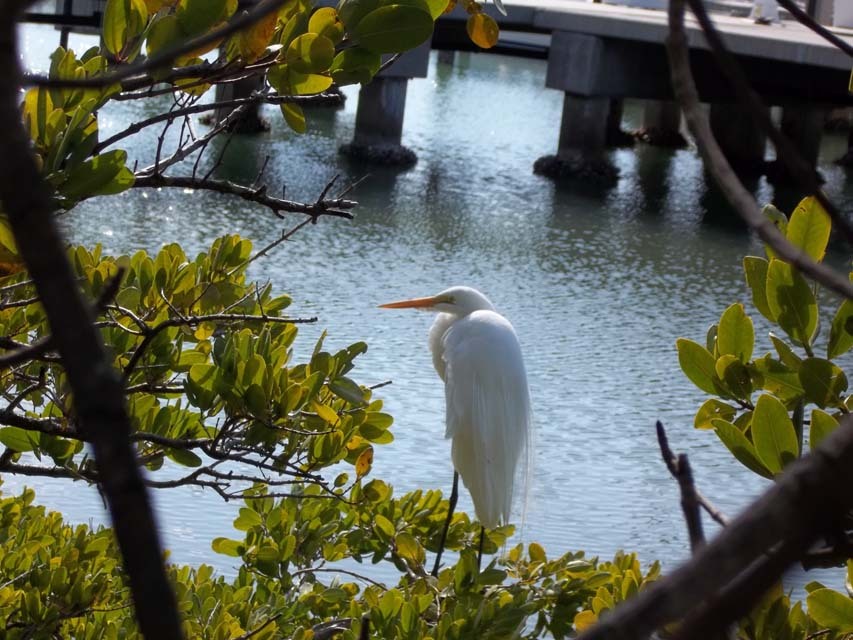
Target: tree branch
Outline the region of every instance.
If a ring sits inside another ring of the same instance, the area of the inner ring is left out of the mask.
[[[729,164],[712,134],[707,116],[701,107],[689,63],[687,37],[684,28],[684,0],[671,0],[669,6],[670,33],[666,41],[668,51],[673,89],[704,162],[725,195],[737,212],[754,231],[782,258],[819,283],[847,298],[853,299],[853,286],[846,275],[839,274],[826,265],[816,262],[803,252],[789,243],[770,220],[762,212],[751,195],[743,186]]]
[[[685,564],[619,606],[590,630],[579,636],[580,640],[635,640],[647,638],[655,630],[693,614],[698,603],[708,602],[717,594],[738,589],[738,607],[748,610],[760,596],[768,580],[778,578],[782,569],[807,552],[812,543],[853,507],[853,493],[848,490],[853,484],[853,418],[846,417],[835,431],[812,453],[792,463],[773,486],[743,512]],[[717,609],[717,618],[698,613],[707,624],[704,628],[689,627],[693,638],[712,638],[730,623],[732,619],[721,617]]]
[[[49,188],[41,178],[32,154],[29,137],[24,129],[18,108],[21,73],[19,66],[16,21],[23,3],[13,0],[6,3],[0,15],[0,67],[6,71],[0,78],[0,121],[6,126],[0,140],[0,201],[10,223],[17,243],[45,310],[57,348],[63,360],[81,430],[91,438],[94,454],[102,474],[101,486],[109,506],[115,532],[132,592],[141,632],[149,640],[179,640],[182,636],[175,597],[166,576],[158,533],[150,503],[128,438],[130,423],[124,404],[123,389],[108,360],[99,332],[94,327],[92,309],[80,293],[55,222]]]
[[[831,218],[835,226],[842,234],[849,244],[853,244],[853,227],[829,199],[822,189],[815,172],[803,158],[788,138],[777,129],[770,118],[770,114],[760,97],[752,88],[744,72],[734,57],[727,49],[720,34],[707,13],[703,0],[686,0],[695,15],[718,66],[732,86],[737,98],[749,111],[755,123],[762,132],[767,135],[776,149],[777,155],[792,177],[797,182],[809,193],[813,193]],[[672,22],[670,28],[672,36]]]
[[[349,210],[356,206],[357,202],[345,199],[333,199],[319,200],[312,203],[302,203],[269,196],[265,187],[253,188],[227,181],[189,176],[170,176],[154,174],[137,177],[133,187],[138,188],[184,188],[210,191],[223,194],[233,195],[268,208],[274,212],[278,217],[282,217],[281,212],[305,214],[315,219],[324,216],[352,219],[353,215]]]

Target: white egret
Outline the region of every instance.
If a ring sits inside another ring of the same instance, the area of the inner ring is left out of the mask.
[[[493,528],[509,520],[516,474],[520,459],[525,461],[531,426],[531,415],[528,385],[519,342],[511,323],[498,313],[486,296],[473,288],[456,286],[431,297],[413,299],[381,305],[382,308],[413,308],[439,312],[430,330],[428,341],[436,371],[445,383],[446,413],[446,438],[452,438],[452,462],[455,470],[449,508],[433,571],[436,575],[458,494],[458,480],[460,475],[472,498],[476,515],[482,526]],[[481,528],[479,565],[483,544],[483,532]]]

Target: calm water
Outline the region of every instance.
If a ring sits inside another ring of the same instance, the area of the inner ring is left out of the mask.
[[[465,284],[482,289],[514,324],[523,344],[536,416],[535,462],[522,539],[540,541],[553,554],[580,548],[609,557],[619,548],[637,550],[645,561],[660,558],[670,568],[687,555],[687,536],[680,514],[677,487],[661,463],[654,434],[654,421],[663,420],[675,450],[688,452],[701,490],[731,516],[768,485],[735,462],[712,433],[694,431],[691,418],[704,397],[679,371],[674,343],[680,335],[702,340],[707,328],[734,299],[749,301],[739,265],[744,254],[759,252],[759,246],[726,212],[718,196],[708,190],[700,163],[692,149],[671,153],[644,147],[612,154],[623,175],[617,187],[605,193],[582,193],[531,174],[536,157],[555,151],[562,96],[544,88],[545,62],[464,53],[450,66],[431,61],[428,78],[410,82],[403,141],[419,154],[419,163],[406,173],[374,169],[353,195],[360,203],[354,222],[322,220],[256,266],[253,275],[294,296],[293,314],[320,316],[320,325],[304,329],[296,351],[307,352],[323,327],[332,350],[363,339],[371,346],[353,374],[364,384],[393,380],[380,393],[395,418],[395,443],[377,450],[373,474],[391,482],[399,493],[419,487],[450,488],[449,443],[443,440],[443,389],[432,368],[426,343],[429,315],[376,309],[379,303]],[[265,210],[199,193],[136,191],[114,198],[86,203],[63,220],[68,235],[75,242],[101,242],[110,253],[157,249],[163,242],[180,241],[190,253],[203,249],[220,233],[239,233],[263,244],[277,237],[283,224]],[[293,136],[272,109],[270,133],[233,140],[219,174],[251,180],[268,155],[267,181],[273,188],[286,183],[288,197],[312,199],[336,172],[345,183],[367,173],[337,155],[337,146],[352,139],[357,92],[349,88],[345,109],[311,112],[308,135]],[[170,490],[154,494],[166,541],[176,562],[209,563],[229,573],[234,562],[209,550],[212,537],[229,534],[236,507],[200,491]],[[41,501],[77,521],[103,521],[104,515],[95,489],[31,479]],[[125,105],[103,112],[101,128],[112,132],[156,110],[153,105]],[[28,29],[28,63],[35,68],[56,40],[51,29]],[[824,162],[829,193],[849,209],[853,191],[842,170]],[[824,150],[827,161],[842,154],[843,140],[828,139]],[[769,201],[775,194],[763,180],[755,186],[759,201]],[[625,127],[638,126],[640,105],[629,105]],[[152,138],[135,148],[144,162]],[[6,491],[24,484],[16,478],[4,478]],[[757,350],[771,349],[763,329]],[[466,493],[460,507],[472,506]]]

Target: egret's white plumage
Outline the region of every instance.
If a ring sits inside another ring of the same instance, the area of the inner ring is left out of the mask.
[[[382,305],[388,308],[423,308],[439,312],[430,330],[429,343],[436,370],[445,383],[446,409],[446,438],[452,438],[452,462],[472,497],[477,517],[484,526],[491,528],[508,522],[519,461],[525,460],[531,425],[530,403],[525,369],[518,339],[512,326],[482,293],[469,287],[452,287],[435,296]]]

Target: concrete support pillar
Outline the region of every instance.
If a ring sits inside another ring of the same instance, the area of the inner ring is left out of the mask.
[[[669,101],[648,100],[644,105],[642,126],[636,135],[643,141],[654,146],[677,148],[682,148],[686,145],[686,141],[680,130],[681,126],[681,110],[677,103]]]
[[[438,51],[437,56],[437,60],[439,64],[453,65],[455,57],[456,51],[452,49],[443,49]]]
[[[565,93],[564,98],[557,154],[540,157],[534,164],[534,173],[556,178],[577,176],[586,179],[591,178],[612,181],[617,177],[617,172],[606,156],[608,120],[610,115],[610,100],[606,98],[584,98]]]
[[[635,139],[633,135],[623,130],[621,126],[624,110],[624,100],[620,98],[612,98],[609,102],[608,114],[606,128],[606,146],[614,148],[632,147],[635,143]]]
[[[756,127],[752,118],[746,110],[736,104],[713,104],[710,108],[710,125],[716,139],[729,162],[737,173],[744,176],[750,176],[761,175],[766,169],[764,158],[766,146],[766,137]]]
[[[816,170],[821,140],[827,113],[826,108],[807,105],[783,106],[780,130],[792,143],[809,166]],[[768,178],[771,182],[779,184],[791,183],[792,179],[785,165],[778,159],[772,162],[768,169]]]
[[[356,127],[352,142],[342,145],[339,150],[343,154],[362,162],[406,167],[413,165],[417,160],[416,154],[401,144],[407,87],[410,78],[426,77],[430,45],[428,41],[417,48],[406,53],[385,71],[376,76],[372,81],[360,89],[359,102],[356,113]]]
[[[215,100],[219,102],[248,97],[255,91],[261,88],[262,79],[258,76],[251,76],[234,82],[216,85]],[[232,125],[229,130],[239,133],[254,133],[269,130],[269,123],[260,116],[260,104],[258,103],[248,108]],[[227,116],[234,108],[218,108],[213,114],[214,122],[218,122]]]
[[[555,31],[552,36],[546,76],[546,87],[563,90],[564,98],[557,154],[540,157],[534,164],[534,172],[554,178],[579,177],[588,182],[592,180],[599,183],[612,184],[619,174],[606,155],[608,125],[613,130],[613,123],[621,121],[621,106],[617,100],[615,106],[602,88],[601,80],[606,74],[606,67],[615,68],[606,57],[603,38],[583,34]]]
[[[781,130],[794,144],[802,156],[812,167],[816,167],[818,158],[822,134],[826,117],[826,108],[807,105],[793,107],[785,107],[782,112]]]

